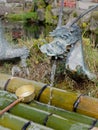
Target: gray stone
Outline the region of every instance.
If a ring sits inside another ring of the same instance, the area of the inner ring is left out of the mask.
[[[38,20],[43,21],[44,21],[45,17],[45,10],[43,9],[38,9],[37,12],[38,16]]]
[[[29,49],[28,51],[27,47],[23,46],[25,47],[18,48],[14,46],[13,48],[4,37],[4,34],[1,21],[0,22],[0,60],[8,60],[19,57],[21,60],[21,66],[25,68],[26,68],[27,64],[26,63],[26,58],[27,58],[29,54]]]

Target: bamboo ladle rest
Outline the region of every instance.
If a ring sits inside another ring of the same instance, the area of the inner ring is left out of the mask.
[[[16,91],[15,93],[18,98],[19,99],[17,99],[12,103],[6,107],[2,110],[0,111],[0,115],[4,114],[6,112],[14,106],[21,101],[27,103],[25,102],[29,102],[33,100],[35,96],[35,92],[34,94],[35,91],[34,86],[30,85],[26,85],[19,87]]]

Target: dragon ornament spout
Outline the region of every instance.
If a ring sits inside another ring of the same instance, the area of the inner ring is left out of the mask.
[[[82,40],[82,36],[80,27],[75,23],[82,17],[97,7],[98,7],[98,5],[93,7],[92,7],[75,19],[72,19],[74,20],[68,22],[66,25],[57,27],[54,31],[50,33],[53,38],[53,41],[51,43],[45,44],[40,47],[41,52],[47,55],[48,56],[52,57],[56,57],[55,59],[61,58],[59,59],[65,59],[65,70],[68,75],[74,80],[78,82],[84,81],[87,80],[93,81],[97,78],[95,74],[91,73],[86,65],[83,51]],[[70,48],[69,50],[68,52],[68,48]]]

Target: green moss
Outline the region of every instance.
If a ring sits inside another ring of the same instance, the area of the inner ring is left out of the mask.
[[[39,9],[40,8],[45,8],[45,4],[44,0],[35,0],[35,2]]]
[[[28,13],[15,14],[10,14],[6,17],[12,21],[23,21],[27,19],[31,19],[29,18],[36,20],[37,20],[37,13],[35,12],[26,12]]]
[[[44,7],[45,5],[45,4],[44,0],[38,0],[38,3],[43,5]]]
[[[92,43],[90,44],[86,43],[84,43],[84,49],[85,55],[86,63],[91,71],[92,73],[93,71],[96,75],[97,73],[96,72],[98,72],[98,57],[97,59],[98,55],[97,49],[92,48],[91,44],[92,45]],[[92,63],[92,61],[93,61],[93,62]]]
[[[45,23],[48,24],[53,24],[53,19],[57,18],[56,17],[52,15],[51,10],[52,6],[51,8],[51,5],[48,5],[46,9],[45,16]]]
[[[96,28],[94,32],[96,32],[94,33],[98,35],[98,28]]]
[[[52,18],[52,14],[47,10],[46,9],[45,16],[45,23],[48,24],[52,24],[53,23]]]
[[[74,12],[73,15],[73,17],[77,17],[77,12]]]

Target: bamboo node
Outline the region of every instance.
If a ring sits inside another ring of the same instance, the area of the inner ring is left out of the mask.
[[[91,126],[88,130],[92,130],[95,126],[98,121],[97,119],[95,120],[94,120]]]
[[[40,97],[43,92],[49,85],[50,84],[47,84],[45,85],[41,88],[39,92],[36,100],[39,101]]]
[[[11,78],[7,80],[4,86],[4,90],[7,90],[7,87],[11,79]]]
[[[85,95],[86,94],[81,94],[76,100],[73,105],[73,111],[76,112],[79,104],[81,101],[81,97]]]
[[[46,116],[44,120],[43,124],[45,127],[48,120],[48,118],[54,113],[50,113],[50,114]]]
[[[29,122],[25,123],[21,130],[26,130],[27,128],[31,123],[31,121],[27,121]]]

